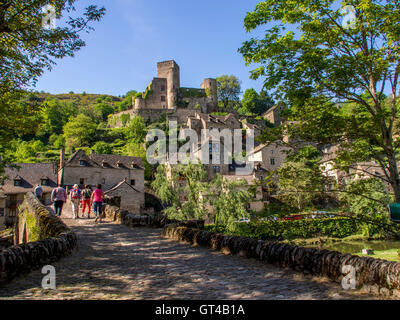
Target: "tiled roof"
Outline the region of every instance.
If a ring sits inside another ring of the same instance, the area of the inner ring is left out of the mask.
[[[4,194],[9,194],[26,193],[30,191],[33,191],[37,184],[41,185],[41,179],[48,179],[48,186],[41,186],[44,192],[51,192],[53,188],[57,186],[57,180],[56,165],[53,163],[38,163],[36,164],[26,163],[24,164],[14,164],[10,165],[5,168],[5,175],[6,179],[1,189]],[[14,179],[21,179],[21,186],[14,186]]]
[[[104,167],[108,168],[127,169],[134,169],[132,168],[142,169],[144,168],[142,159],[139,157],[112,155],[95,154],[93,153],[89,156],[82,150],[80,150],[75,153],[72,156],[66,163],[65,166],[80,166],[80,161],[85,161],[87,167],[98,167],[102,168]]]
[[[88,167],[100,167],[100,165],[96,163],[96,162],[89,158],[85,151],[81,150],[76,151],[71,157],[65,164],[65,166],[80,166],[80,162],[85,160],[87,168]]]
[[[142,159],[139,157],[128,156],[112,155],[94,154],[90,154],[90,158],[100,166],[102,166],[103,163],[107,165],[107,167],[115,168],[132,169],[143,169],[144,167]],[[117,165],[119,164],[120,166]]]
[[[113,191],[114,191],[121,187],[121,186],[125,184],[134,190],[134,191],[139,192],[138,190],[128,183],[127,184],[126,180],[122,180],[121,182],[108,189],[108,190],[104,192],[105,194],[110,193]]]

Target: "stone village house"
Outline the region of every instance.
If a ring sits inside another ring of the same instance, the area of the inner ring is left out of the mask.
[[[58,181],[69,190],[76,183],[82,188],[87,184],[93,187],[100,183],[106,196],[121,198],[121,209],[134,213],[140,213],[144,206],[144,166],[141,158],[115,155],[101,155],[92,153],[89,157],[84,151],[80,150],[73,154],[68,161],[64,162],[64,155],[62,151],[60,163],[41,163],[33,164],[29,163],[13,164],[5,167],[5,180],[0,187],[0,229],[7,225],[12,225],[16,220],[19,205],[23,202],[26,193],[33,192],[37,184],[41,185],[43,192],[41,201],[46,205],[51,205],[51,193]]]
[[[37,184],[41,185],[43,192],[41,201],[47,205],[51,204],[51,193],[53,188],[57,186],[57,167],[55,163],[38,163],[34,164],[30,163],[10,164],[5,169],[5,179],[1,187],[0,202],[0,229],[1,227],[1,222],[6,225],[12,225],[16,220],[18,210],[18,206],[23,202],[25,194],[29,192],[33,192]],[[3,194],[3,200],[1,195],[1,194]]]
[[[61,155],[60,168],[58,174],[58,178],[60,183],[70,189],[74,184],[78,184],[82,189],[86,184],[94,187],[98,184],[102,184],[104,194],[110,197],[120,197],[121,201],[121,209],[126,210],[132,213],[139,213],[145,208],[144,183],[144,166],[141,158],[137,157],[114,155],[105,155],[92,153],[88,156],[82,149],[73,154],[69,160],[64,163],[63,154]]]

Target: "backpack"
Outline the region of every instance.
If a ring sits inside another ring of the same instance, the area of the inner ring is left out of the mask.
[[[78,189],[73,189],[72,192],[72,198],[75,199],[79,199],[80,197],[80,190]]]
[[[91,194],[90,190],[86,189],[84,190],[83,191],[83,198],[86,200],[90,199],[91,195]]]

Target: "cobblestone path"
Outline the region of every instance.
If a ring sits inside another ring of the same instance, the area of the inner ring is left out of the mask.
[[[284,270],[255,260],[225,255],[221,253],[180,243],[160,237],[160,230],[144,228],[131,229],[121,225],[107,222],[95,225],[94,220],[82,219],[74,220],[66,216],[63,220],[78,234],[79,248],[70,256],[55,263],[57,284],[57,290],[45,290],[41,288],[41,280],[43,276],[39,270],[15,279],[10,283],[0,287],[0,299],[201,299],[216,299],[220,300],[235,299],[371,299],[371,296],[357,292],[343,291],[339,285],[324,279],[307,276],[288,270]]]

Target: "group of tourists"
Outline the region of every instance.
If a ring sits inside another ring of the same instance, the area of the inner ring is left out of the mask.
[[[96,189],[93,192],[89,185],[86,185],[84,189],[80,190],[78,185],[76,183],[70,191],[68,195],[65,189],[60,185],[52,191],[51,200],[54,204],[55,215],[59,217],[61,216],[62,210],[64,205],[67,201],[68,198],[71,202],[72,210],[74,215],[74,219],[79,219],[79,208],[82,207],[82,217],[83,219],[87,207],[87,216],[90,220],[90,212],[93,203],[93,209],[95,217],[95,222],[102,222],[103,196],[102,185],[98,184]]]

